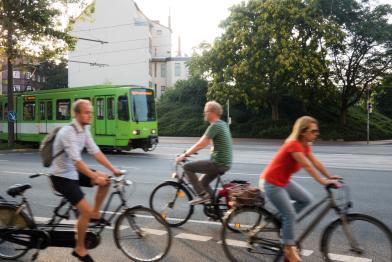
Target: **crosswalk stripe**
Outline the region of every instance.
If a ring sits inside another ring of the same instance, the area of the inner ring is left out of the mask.
[[[329,253],[330,260],[331,259],[336,261],[347,262],[372,262],[372,259],[364,258],[355,257],[351,256],[335,254],[331,253]]]
[[[208,241],[212,239],[212,237],[207,236],[203,236],[194,234],[182,233],[179,234],[174,237],[177,238],[191,240],[204,242]]]

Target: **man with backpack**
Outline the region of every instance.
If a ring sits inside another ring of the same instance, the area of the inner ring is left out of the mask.
[[[108,160],[95,143],[89,130],[90,123],[91,125],[93,109],[90,101],[80,99],[75,102],[73,106],[74,118],[72,124],[63,127],[52,135],[52,155],[51,162],[52,174],[51,179],[54,189],[60,193],[73,205],[79,210],[79,216],[76,227],[77,231],[77,241],[75,249],[71,254],[81,261],[94,261],[87,253],[85,245],[85,236],[89,222],[106,223],[100,216],[100,207],[104,200],[109,188],[108,176],[99,171],[93,171],[82,159],[82,152],[84,148],[101,164],[109,170],[116,176],[121,175],[121,171],[115,168]],[[95,203],[93,208],[88,204],[80,187],[92,187],[95,185],[99,186],[95,196]]]

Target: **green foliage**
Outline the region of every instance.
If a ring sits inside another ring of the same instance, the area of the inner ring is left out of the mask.
[[[200,51],[190,63],[191,72],[200,74],[210,79],[208,96],[222,102],[229,100],[234,103],[244,103],[250,110],[259,111],[267,106],[271,107],[271,114],[274,121],[279,120],[279,111],[283,96],[290,94],[298,94],[301,98],[317,103],[323,99],[325,93],[324,88],[328,88],[328,67],[325,61],[326,48],[323,44],[332,44],[336,42],[337,33],[333,25],[324,23],[324,19],[316,9],[300,0],[283,1],[267,0],[251,0],[232,7],[230,16],[221,25],[224,31],[221,37],[217,39],[212,46],[204,44],[200,47]]]
[[[341,0],[332,2],[329,0],[316,0],[316,5],[328,22],[336,24],[344,35],[338,42],[328,48],[332,72],[330,79],[339,93],[339,103],[341,124],[344,125],[347,121],[347,110],[352,106],[356,105],[366,93],[367,88],[374,88],[382,75],[392,69],[392,24],[390,18],[392,14],[392,5],[382,5],[374,6],[372,1],[364,0]]]
[[[308,110],[304,108],[302,101],[295,97],[291,96],[282,97],[282,117],[280,121],[272,121],[271,116],[271,109],[265,108],[256,112],[249,109],[243,104],[239,104],[231,106],[230,113],[232,120],[231,130],[233,137],[256,138],[270,138],[283,139],[287,137],[291,130],[293,124],[298,117],[304,115],[311,115],[316,117],[320,121],[321,135],[321,139],[326,140],[335,140],[339,139],[350,140],[366,140],[366,113],[364,109],[358,106],[352,107],[349,111],[349,120],[346,126],[341,127],[339,123],[339,111],[334,102],[326,101],[318,106],[313,106]],[[206,101],[207,86],[207,82],[196,77],[192,77],[190,80],[178,82],[174,88],[169,90],[165,93],[157,104],[158,117],[159,121],[159,134],[167,136],[201,136],[207,127],[207,123],[204,123],[202,114],[204,105]],[[376,112],[371,115],[371,139],[375,140],[380,139],[392,139],[392,120]],[[223,119],[227,118],[224,114]]]
[[[58,63],[51,61],[45,62],[41,65],[39,69],[40,75],[44,75],[46,78],[43,89],[48,89],[67,88],[68,86],[68,74],[67,61],[63,60],[59,63]]]
[[[203,109],[206,102],[207,82],[197,77],[193,77],[187,80],[178,81],[173,89],[168,89],[157,104],[159,132],[160,135],[177,136],[199,136],[204,131],[207,126],[203,119]]]
[[[387,75],[383,80],[380,86],[377,88],[376,93],[376,103],[377,101],[376,108],[377,110],[390,118],[392,118],[392,75]]]

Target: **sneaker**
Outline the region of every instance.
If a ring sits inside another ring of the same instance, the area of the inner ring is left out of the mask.
[[[204,194],[188,202],[191,205],[205,204],[209,204],[211,203],[211,199],[209,195],[210,194]]]

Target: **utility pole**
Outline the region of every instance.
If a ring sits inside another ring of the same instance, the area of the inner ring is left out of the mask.
[[[9,117],[10,113],[14,111],[13,81],[13,71],[12,58],[13,50],[12,31],[11,26],[9,26],[7,34],[8,47],[7,48],[7,72],[8,84],[7,95],[8,99],[7,104],[8,115],[7,113],[8,125],[8,147],[13,147],[14,145],[14,120]]]
[[[228,98],[227,105],[227,122],[230,127],[231,124],[230,109],[230,107],[229,100]]]
[[[370,113],[372,113],[372,105],[370,101],[370,95],[371,91],[369,86],[367,89],[367,144],[371,143],[370,142]]]

